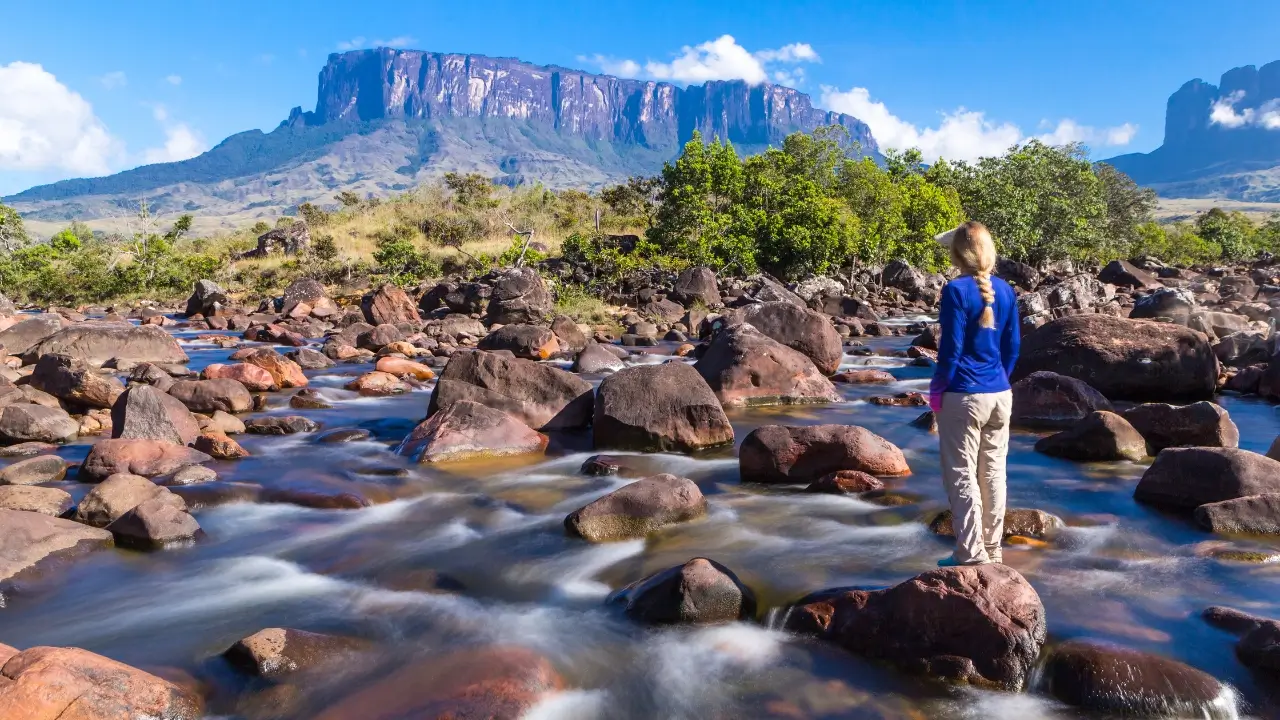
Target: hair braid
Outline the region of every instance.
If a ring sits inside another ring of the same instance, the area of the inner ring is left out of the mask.
[[[980,326],[984,328],[994,328],[995,322],[993,307],[995,300],[994,291],[991,282],[989,272],[982,272],[974,275],[977,284],[984,303],[984,305],[979,321]]]

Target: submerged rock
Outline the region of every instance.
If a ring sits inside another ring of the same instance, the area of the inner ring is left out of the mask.
[[[1027,509],[1013,508],[1005,511],[1003,538],[1015,536],[1027,537],[1038,540],[1046,540],[1051,538],[1066,525],[1062,519],[1050,513],[1036,509]],[[954,536],[953,516],[950,510],[945,510],[934,517],[929,526],[931,532],[944,536]]]
[[[706,501],[696,484],[688,479],[669,474],[660,474],[632,482],[590,503],[567,516],[565,520],[566,530],[572,535],[597,543],[643,537],[667,525],[686,521],[705,515]]]
[[[1206,530],[1214,533],[1272,535],[1280,534],[1280,493],[1266,493],[1268,494],[1251,495],[1228,500],[1203,504],[1195,509],[1194,517],[1198,525]]]
[[[319,423],[302,416],[293,415],[289,416],[273,416],[252,418],[245,423],[246,431],[251,434],[274,435],[286,435],[317,431],[320,427]]]
[[[602,381],[596,393],[593,424],[594,443],[597,449],[689,452],[728,444],[733,441],[733,429],[719,401],[706,382],[693,367],[683,363],[673,362],[660,365],[635,366],[618,372]]]
[[[694,558],[686,563],[655,573],[620,590],[611,597],[610,602],[624,603],[626,614],[635,621],[651,624],[709,624],[753,619],[756,612],[756,603],[754,595],[729,568],[707,558]]]
[[[884,483],[877,478],[864,472],[853,470],[841,470],[829,474],[810,484],[805,490],[812,493],[841,494],[857,494],[884,489]]]
[[[933,570],[886,590],[828,590],[803,598],[788,612],[786,626],[790,630],[819,635],[858,655],[889,662],[907,672],[958,682],[1016,690],[1025,686],[1046,637],[1045,610],[1035,589],[1015,569],[995,563]]]
[[[1227,710],[1233,701],[1225,696],[1225,688],[1212,676],[1179,662],[1145,652],[1080,641],[1071,641],[1053,648],[1044,666],[1042,682],[1046,691],[1067,704],[1097,712],[1111,713],[1127,717],[1216,717],[1213,709]]]
[[[841,470],[855,470],[878,476],[899,476],[911,473],[901,450],[885,439],[862,427],[849,425],[788,426],[767,425],[758,428],[745,438],[739,452],[740,475],[743,482],[780,483],[807,483]]]
[[[351,654],[366,647],[365,642],[352,638],[305,631],[289,628],[267,628],[242,639],[223,653],[223,657],[234,667],[249,675],[276,680],[296,672],[311,671],[341,662]]]

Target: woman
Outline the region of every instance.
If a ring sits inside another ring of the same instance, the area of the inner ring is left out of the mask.
[[[930,405],[936,415],[939,430],[943,479],[949,498],[957,546],[952,556],[938,563],[943,566],[1002,563],[1001,544],[1006,504],[1006,466],[1012,399],[1009,379],[1019,352],[1020,336],[1015,294],[1007,282],[990,276],[996,261],[995,247],[989,232],[981,223],[969,222],[937,238],[950,248],[951,262],[963,274],[947,284],[942,293],[940,317],[941,331],[937,366],[930,387]]]

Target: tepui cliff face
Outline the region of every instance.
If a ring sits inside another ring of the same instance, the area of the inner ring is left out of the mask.
[[[1198,79],[1190,80],[1170,96],[1167,104],[1163,145],[1151,153],[1122,155],[1108,161],[1141,183],[1155,186],[1164,195],[1174,197],[1229,197],[1238,199],[1280,201],[1280,60],[1258,68],[1252,65],[1235,68],[1224,73],[1217,85]]]
[[[206,153],[186,161],[141,167],[103,178],[70,180],[34,188],[5,199],[29,217],[51,220],[107,213],[117,201],[147,196],[155,210],[224,215],[278,211],[308,200],[329,203],[334,192],[341,189],[380,194],[397,191],[451,171],[478,172],[508,183],[539,181],[551,187],[595,188],[631,175],[656,173],[697,130],[707,137],[718,136],[749,152],[780,142],[788,134],[838,123],[868,153],[879,152],[868,126],[852,116],[815,109],[807,94],[778,85],[725,81],[682,87],[667,83],[624,79],[553,66],[538,66],[514,59],[381,48],[330,55],[320,74],[315,111],[296,109],[270,134],[255,130],[231,136]]]

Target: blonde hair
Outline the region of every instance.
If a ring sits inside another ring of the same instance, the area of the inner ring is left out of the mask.
[[[975,221],[969,221],[959,226],[955,231],[950,249],[951,261],[962,273],[973,276],[978,286],[984,305],[979,321],[980,326],[984,328],[994,328],[995,322],[993,306],[995,299],[990,277],[995,265],[997,257],[993,240],[987,228],[982,224]]]

